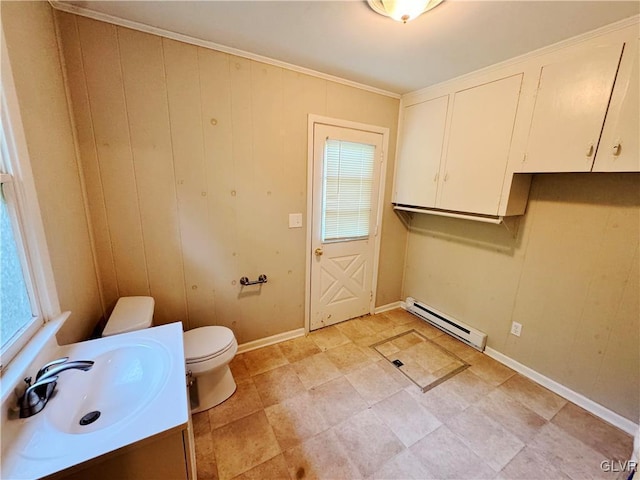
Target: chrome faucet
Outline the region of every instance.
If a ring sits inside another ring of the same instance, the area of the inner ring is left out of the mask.
[[[20,418],[27,418],[41,411],[45,406],[52,394],[58,378],[57,376],[53,376],[31,385],[31,376],[24,379],[27,387],[23,395],[19,400],[20,414]]]
[[[77,361],[69,361],[66,357],[63,359],[59,359],[46,365],[38,373],[36,377],[36,384],[41,382],[46,379],[57,375],[65,370],[76,369],[87,371],[91,369],[94,363],[93,361],[87,361],[83,360]]]
[[[39,369],[35,379],[36,383],[39,381],[43,374],[47,372],[51,367],[67,362],[69,358],[67,357],[63,357],[57,359],[50,362],[49,362]]]
[[[20,413],[20,418],[26,418],[36,414],[42,410],[53,394],[59,374],[65,370],[74,369],[79,369],[85,371],[90,370],[95,362],[91,361],[68,361],[68,357],[64,357],[48,363],[41,368],[37,373],[35,383],[31,384],[31,377],[24,378],[27,384],[27,388],[19,401]]]

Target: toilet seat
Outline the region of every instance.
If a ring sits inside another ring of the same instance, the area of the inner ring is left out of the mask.
[[[188,365],[193,364],[206,362],[225,353],[236,345],[234,334],[229,328],[221,326],[207,326],[193,329],[184,333],[184,340],[185,360]]]

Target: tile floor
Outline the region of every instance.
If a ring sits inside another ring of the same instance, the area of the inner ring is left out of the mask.
[[[231,366],[239,389],[224,404],[194,416],[198,479],[415,479],[548,479],[627,478],[620,473],[604,473],[600,467],[601,460],[628,460],[632,446],[632,438],[537,384],[399,309],[382,314],[360,318],[320,330],[307,336],[235,356]],[[413,328],[470,363],[471,367],[424,394],[369,346]]]
[[[370,346],[388,361],[394,363],[397,369],[417,385],[425,392],[466,369],[469,365],[461,359],[433,341],[428,339],[423,335],[413,329]]]

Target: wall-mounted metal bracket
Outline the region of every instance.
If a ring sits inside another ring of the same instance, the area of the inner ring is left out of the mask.
[[[259,275],[258,279],[254,281],[250,281],[247,277],[242,277],[240,280],[240,284],[244,286],[254,285],[259,284],[267,283],[267,276],[264,274],[260,274],[262,275]]]

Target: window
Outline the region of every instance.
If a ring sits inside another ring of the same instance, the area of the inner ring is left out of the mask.
[[[9,175],[2,175],[4,181],[0,183],[0,302],[0,339],[3,347],[27,324],[31,322],[34,317],[25,282],[17,246],[15,241],[16,237],[12,224],[7,203],[7,191],[10,179]]]
[[[358,239],[367,238],[370,233],[372,186],[374,170],[375,146],[366,144],[330,139],[325,141],[324,164],[323,193],[322,242],[328,242],[349,239]]]
[[[42,327],[47,320],[60,316],[60,309],[35,187],[19,105],[3,32],[0,32],[0,124],[0,371],[4,379],[0,385],[10,388],[17,375],[22,375],[21,363],[17,361],[15,369],[9,368],[9,363]],[[56,331],[50,328],[46,335]],[[60,322],[53,325],[58,329]]]
[[[40,324],[37,309],[32,299],[34,298],[22,232],[21,232],[14,185],[12,176],[6,173],[6,149],[3,148],[0,160],[0,345],[0,367],[6,364],[9,358],[13,357]]]

